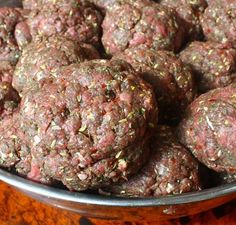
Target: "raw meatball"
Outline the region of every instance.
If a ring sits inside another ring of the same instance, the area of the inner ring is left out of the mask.
[[[13,88],[9,82],[0,82],[0,119],[1,121],[4,117],[12,115],[15,110],[16,110],[17,106],[20,101],[20,98],[17,91]]]
[[[203,0],[191,1],[193,0],[161,0],[160,2],[161,4],[175,9],[177,12],[180,18],[183,19],[186,32],[187,32],[189,38],[193,40],[198,40],[202,38],[202,28],[201,26],[199,17],[204,11],[207,6],[207,3]]]
[[[14,71],[14,67],[11,65],[9,61],[0,61],[0,82],[7,82],[11,84],[12,83],[12,79]]]
[[[137,5],[129,4],[122,4],[120,7],[116,7],[115,9],[108,12],[103,22],[103,34],[102,41],[107,53],[112,55],[118,52],[121,52],[128,48],[138,46],[144,44],[149,48],[158,49],[162,49],[178,51],[182,44],[184,36],[183,35],[183,27],[180,23],[179,19],[176,15],[175,11],[164,6],[160,5],[156,3],[147,3],[146,6],[138,7]]]
[[[55,83],[45,85],[39,90],[30,92],[23,97],[20,111],[21,117],[21,126],[23,131],[27,132],[32,147],[31,151],[32,157],[38,166],[34,171],[40,171],[41,176],[49,177],[62,182],[71,190],[78,190],[94,189],[120,181],[125,180],[138,171],[145,161],[148,155],[148,140],[157,120],[157,109],[153,92],[149,85],[139,78],[131,66],[123,61],[116,60],[112,61],[100,60],[95,60],[62,68],[59,72],[58,79]]]
[[[229,3],[235,0],[206,0],[206,1],[208,4],[209,5],[215,4],[220,5],[227,3]]]
[[[18,110],[16,110],[13,115],[6,118],[0,123],[0,167],[11,169],[13,169],[20,175],[26,177],[27,175],[29,179],[40,181],[40,182],[49,184],[53,183],[51,179],[47,177],[40,177],[37,175],[41,172],[36,169],[38,168],[35,164],[34,160],[31,156],[31,149],[29,145],[29,141],[27,139],[25,134],[21,131],[20,124],[20,120]]]
[[[23,8],[32,10],[33,9],[34,9],[41,6],[42,0],[22,0]]]
[[[40,86],[40,81],[51,76],[51,72],[57,69],[62,66],[66,66],[75,63],[79,63],[85,61],[87,58],[90,59],[98,57],[99,59],[99,54],[93,46],[76,43],[63,37],[50,37],[41,41],[37,41],[30,44],[24,49],[21,57],[19,61],[16,66],[13,79],[13,86],[20,92],[33,86]]]
[[[224,87],[232,83],[236,80],[236,50],[229,45],[225,44],[219,44],[211,42],[193,42],[183,51],[181,52],[180,57],[182,61],[192,67],[196,75],[196,79],[198,82],[198,88],[200,92],[205,92],[211,89],[214,89],[218,87]]]
[[[202,95],[191,104],[187,111],[185,118],[180,125],[178,134],[183,144],[190,149],[195,156],[204,164],[217,172],[221,172],[236,173],[236,95],[236,85],[233,84],[224,88],[219,88]]]
[[[168,51],[161,50],[157,51],[156,50],[148,49],[144,46],[141,46],[133,48],[127,49],[122,53],[118,54],[113,57],[118,58],[125,60],[131,64],[136,71],[140,73],[143,79],[144,79],[152,85],[154,89],[159,107],[160,112],[159,117],[160,122],[166,122],[170,123],[178,121],[186,107],[192,102],[195,96],[195,90],[193,82],[193,77],[190,69],[183,64],[174,54]]]
[[[88,0],[95,5],[104,13],[108,10],[113,10],[117,7],[121,6],[123,4],[128,3],[134,6],[141,7],[146,6],[144,5],[150,4],[151,1],[149,0]]]
[[[162,126],[156,131],[156,135],[151,143],[151,155],[148,162],[137,175],[132,176],[129,181],[119,185],[115,185],[105,189],[105,192],[109,192],[112,194],[120,196],[137,197],[146,197],[166,195],[180,194],[182,193],[201,190],[201,183],[199,177],[199,164],[187,150],[180,144],[174,138],[170,127]]]
[[[19,118],[17,112],[13,114],[13,116],[8,117],[1,121],[0,126],[0,166],[10,168],[16,165],[20,160],[19,153],[25,146],[23,146],[21,141],[20,140],[19,125],[18,120],[19,122]],[[27,153],[28,156],[30,153],[29,149],[25,149]],[[30,168],[30,164],[28,164],[28,168]],[[30,171],[30,169],[27,170]]]
[[[102,10],[103,14],[104,13],[108,10],[112,9],[113,7],[118,5],[121,0],[88,0],[91,2],[95,4],[98,8]]]
[[[235,174],[225,173],[221,173],[220,176],[220,183],[222,184],[226,184],[236,182],[236,172]]]
[[[61,7],[70,6],[75,7],[87,1],[85,0],[22,0],[23,6],[25,9],[29,9],[33,10],[39,8],[41,8],[48,5],[56,5]]]
[[[209,7],[209,5],[215,3],[217,3],[221,0],[206,0],[206,1],[208,5]]]
[[[101,28],[102,17],[98,10],[97,10],[90,4],[82,1],[78,1],[78,5],[72,7],[70,4],[66,5],[62,7],[58,4],[49,4],[42,7],[31,12],[27,21],[25,22],[28,24],[33,40],[41,39],[43,37],[49,37],[55,35],[59,35],[64,36],[73,40],[90,44],[97,46],[101,45],[100,44]]]
[[[15,30],[15,38],[18,46],[20,50],[24,49],[32,40],[32,38],[31,34],[30,29],[25,20],[21,22],[16,25]]]
[[[0,9],[0,25],[1,23],[0,30],[0,61],[8,61],[12,64],[16,63],[20,55],[20,51],[17,44],[14,36],[15,28],[18,22],[22,20],[21,14],[17,9],[11,8],[3,7],[1,8]]]
[[[32,38],[29,27],[26,22],[26,21],[28,18],[31,11],[27,9],[26,9],[18,8],[20,9],[16,9],[21,13],[22,18],[20,22],[16,24],[14,34],[15,39],[18,46],[21,51],[27,44],[31,42]]]
[[[201,18],[201,22],[205,36],[206,36],[207,40],[224,43],[229,42],[236,46],[236,1],[234,0],[226,0],[222,1],[217,1],[216,3],[210,4],[206,10],[205,11]]]

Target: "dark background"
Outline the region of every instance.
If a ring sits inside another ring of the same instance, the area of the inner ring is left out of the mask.
[[[11,6],[20,7],[21,5],[21,1],[19,0],[0,0],[0,7],[5,6]]]

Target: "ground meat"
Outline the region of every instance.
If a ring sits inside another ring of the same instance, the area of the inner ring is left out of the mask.
[[[5,119],[1,121],[0,126],[0,166],[10,168],[16,165],[20,160],[19,156],[18,154],[21,148],[21,144],[18,133],[19,128],[18,117],[16,112],[13,116],[5,118]]]
[[[213,3],[220,1],[218,0],[206,0],[206,1],[208,5],[208,6]]]
[[[45,85],[39,90],[30,92],[23,97],[20,110],[22,130],[27,133],[31,142],[31,154],[43,176],[48,176],[62,182],[71,190],[83,190],[96,188],[126,179],[140,168],[146,160],[148,152],[148,141],[150,134],[157,121],[157,109],[153,92],[150,86],[140,78],[130,65],[123,61],[117,60],[108,61],[104,60],[95,60],[69,66],[60,69],[55,76],[59,77],[57,81]]]
[[[188,37],[192,40],[198,40],[202,38],[202,28],[201,26],[199,17],[204,11],[207,6],[207,3],[203,0],[191,1],[193,0],[174,0],[176,1],[170,0],[160,0],[160,3],[164,5],[175,9],[177,12],[180,18],[182,18],[184,22],[184,26],[188,35]]]
[[[104,13],[108,10],[112,9],[115,6],[119,5],[119,2],[122,0],[88,0],[94,4]]]
[[[217,172],[221,172],[236,173],[236,132],[236,85],[234,84],[224,88],[219,88],[202,95],[191,104],[186,113],[186,117],[181,123],[179,127],[178,134],[183,144],[190,149],[195,156],[204,164]]]
[[[201,18],[201,22],[205,36],[206,36],[207,40],[224,43],[229,42],[236,46],[236,1],[234,0],[226,0],[222,1],[217,1],[216,3],[210,4],[206,10],[205,11]]]
[[[0,120],[7,116],[12,115],[12,113],[16,110],[17,106],[20,101],[20,98],[17,91],[13,88],[9,82],[0,82]]]
[[[20,9],[16,9],[21,13],[22,19],[22,20],[17,23],[15,27],[14,36],[17,44],[20,50],[22,50],[27,44],[31,42],[32,38],[29,27],[26,22],[26,21],[28,18],[31,11],[26,9],[18,8]]]
[[[162,49],[178,51],[182,44],[184,36],[183,35],[183,26],[180,26],[180,20],[176,15],[175,11],[164,6],[154,3],[148,2],[146,6],[138,7],[137,5],[129,4],[123,4],[119,7],[117,7],[107,13],[103,22],[103,34],[102,41],[107,53],[112,55],[118,52],[121,52],[128,48],[138,46],[144,44],[149,48],[158,49]]]
[[[200,92],[205,92],[211,89],[214,89],[218,87],[223,87],[228,85],[232,83],[236,80],[236,50],[231,47],[230,45],[226,44],[219,44],[211,42],[192,42],[185,50],[181,52],[180,57],[182,61],[192,67],[196,75],[196,79],[198,82],[198,88]]]
[[[226,173],[222,173],[219,175],[220,183],[222,184],[226,184],[236,182],[236,173],[234,174]]]
[[[69,6],[76,7],[81,4],[83,4],[88,0],[22,0],[23,6],[26,9],[34,10],[35,9],[43,7],[46,5],[56,5],[62,7]]]
[[[149,0],[88,0],[95,5],[105,14],[106,11],[109,10],[113,10],[117,7],[122,6],[120,5],[128,3],[139,8],[144,6],[148,4],[150,4],[151,1]]]
[[[123,53],[116,54],[113,58],[119,58],[127,61],[134,67],[136,71],[140,73],[143,78],[153,86],[160,111],[159,116],[159,122],[166,122],[170,123],[178,121],[186,107],[192,102],[195,96],[195,91],[193,79],[192,75],[191,70],[187,67],[172,53],[168,51],[161,50],[157,51],[156,50],[148,49],[144,46],[140,46],[138,47],[126,49]]]
[[[14,67],[11,65],[9,61],[0,61],[0,82],[7,82],[11,84],[12,83],[12,79],[14,71]]]
[[[0,25],[1,23],[0,30],[0,61],[8,61],[12,64],[16,63],[20,55],[20,51],[17,44],[14,36],[15,26],[16,26],[18,22],[22,20],[21,13],[17,9],[11,8],[4,7],[0,8]]]
[[[29,27],[25,21],[21,21],[23,22],[18,23],[15,28],[15,37],[17,44],[19,48],[20,49],[22,50],[23,49],[31,42],[32,38]]]
[[[235,0],[206,0],[206,1],[208,4],[208,6],[213,4],[217,4],[220,5],[234,1]]]
[[[42,80],[51,76],[51,72],[57,69],[62,66],[66,66],[75,63],[79,63],[85,61],[88,57],[88,59],[99,58],[99,54],[95,48],[87,44],[80,44],[67,39],[63,37],[50,37],[41,41],[37,41],[30,44],[24,49],[21,57],[19,61],[16,66],[13,79],[13,86],[20,92],[33,86],[39,86]]]
[[[82,1],[78,1],[78,4],[73,7],[69,4],[62,7],[58,4],[49,4],[42,7],[31,12],[27,21],[26,22],[29,27],[30,32],[34,41],[43,37],[49,37],[55,35],[59,35],[64,36],[73,40],[82,42],[98,46],[100,45],[101,27],[102,17],[98,10],[97,10],[90,4]]]
[[[19,175],[30,178],[30,179],[39,181],[43,183],[51,184],[53,180],[48,177],[44,176],[44,177],[40,176],[40,172],[35,165],[33,159],[32,161],[30,146],[25,134],[21,131],[20,127],[18,109],[12,116],[5,118],[0,124],[0,167],[11,169],[16,171]]]
[[[43,5],[42,2],[44,0],[22,0],[23,8],[32,10],[42,6]]]
[[[82,50],[85,60],[83,61],[88,60],[99,59],[101,58],[100,54],[97,49],[93,46],[89,44],[81,43],[80,42],[81,48],[81,52]],[[79,47],[78,48],[79,50]]]
[[[109,192],[112,194],[120,196],[137,197],[146,197],[177,194],[200,190],[201,186],[199,176],[199,164],[185,148],[175,140],[170,127],[162,126],[156,131],[156,135],[151,143],[151,155],[148,162],[137,175],[132,176],[129,181],[119,185],[115,185],[105,189],[105,192]]]

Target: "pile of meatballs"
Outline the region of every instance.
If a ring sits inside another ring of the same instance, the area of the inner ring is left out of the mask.
[[[131,197],[148,197],[166,195],[173,195],[201,190],[208,187],[236,181],[236,82],[236,30],[236,0],[230,0],[89,0],[22,0],[22,7],[0,7],[0,167],[31,180],[48,185],[64,187],[72,191],[96,191],[100,194]]]

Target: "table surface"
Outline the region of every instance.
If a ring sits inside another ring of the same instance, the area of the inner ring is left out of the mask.
[[[81,217],[77,214],[76,214],[51,207],[38,202],[28,197],[12,188],[4,183],[0,182],[0,225],[155,225],[222,225],[236,225],[236,202],[232,202],[226,205],[220,207],[216,209],[197,215],[177,220],[161,222],[150,223],[141,221],[137,223],[125,222],[102,221],[102,220],[88,219]]]

